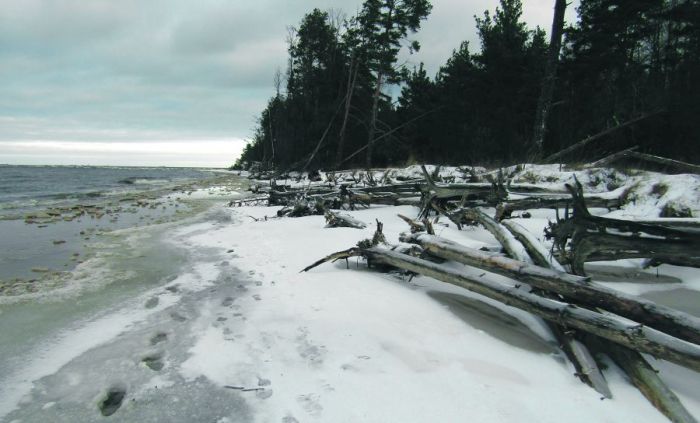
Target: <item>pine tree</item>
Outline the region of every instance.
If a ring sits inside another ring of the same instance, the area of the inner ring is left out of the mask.
[[[383,84],[397,82],[402,74],[394,66],[397,60],[397,56],[401,48],[401,42],[411,33],[415,33],[420,27],[421,21],[425,19],[431,11],[432,7],[428,0],[366,0],[358,16],[360,39],[363,40],[369,67],[373,72],[375,77],[373,98],[370,116],[366,160],[367,167],[372,167],[374,142],[377,129],[377,120]],[[412,50],[417,50],[421,47],[416,41],[411,44]]]

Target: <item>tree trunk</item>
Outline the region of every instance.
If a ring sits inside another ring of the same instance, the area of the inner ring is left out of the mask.
[[[345,141],[347,125],[349,118],[349,113],[351,108],[352,98],[359,68],[359,63],[356,63],[356,58],[354,53],[351,58],[350,67],[348,77],[345,104],[344,116],[339,135],[339,139],[336,152],[335,168],[339,169],[343,159]]]
[[[383,75],[380,70],[377,75],[377,80],[375,90],[373,97],[373,103],[371,113],[371,117],[370,121],[368,139],[366,157],[366,166],[368,170],[372,167],[374,136],[375,138],[377,115],[378,113],[379,99],[381,92],[382,81]]]
[[[567,4],[566,0],[556,0],[555,3],[550,42],[547,58],[545,73],[542,83],[541,91],[537,106],[533,138],[533,145],[534,151],[538,159],[542,156],[544,138],[546,133],[546,128],[549,112],[551,106],[561,45],[564,23],[565,11]]]
[[[558,160],[583,147],[594,141],[620,130],[636,124],[649,118],[663,113],[663,111],[658,111],[644,114],[635,118],[631,119],[613,127],[604,130],[594,135],[588,137],[566,148],[543,159],[543,162],[547,163],[551,163],[555,160]]]
[[[476,221],[487,229],[501,244],[508,255],[515,260],[527,264],[534,264],[525,247],[503,226],[479,208],[473,209],[469,209],[464,212],[467,218]]]
[[[511,216],[512,212],[518,210],[541,209],[561,209],[571,206],[572,202],[571,197],[538,197],[532,196],[527,198],[505,201],[498,204],[496,212],[496,220],[502,220]],[[598,196],[590,195],[585,197],[586,204],[595,208],[605,208],[609,209],[616,208],[620,208],[621,202],[619,198],[607,198],[604,196]]]
[[[529,312],[549,321],[599,336],[632,349],[664,359],[696,371],[700,373],[700,346],[683,341],[661,332],[609,315],[599,313],[567,303],[548,299],[526,292],[518,287],[513,287],[478,277],[469,277],[452,268],[382,248],[374,247],[360,251],[370,262],[392,266],[431,277],[441,281],[455,285],[500,302]]]
[[[656,370],[651,367],[641,354],[637,352],[613,343],[601,340],[606,353],[625,371],[632,382],[652,404],[668,418],[673,422],[693,423],[697,421],[688,411],[683,405],[678,398],[666,385],[658,375]]]
[[[600,308],[649,326],[693,343],[700,344],[700,318],[660,305],[650,301],[599,285],[586,278],[527,264],[501,256],[490,254],[471,248],[465,247],[437,237],[420,234],[402,236],[400,241],[418,244],[431,254],[446,259],[455,261],[527,283],[534,287],[562,295],[565,299],[577,302],[590,307]]]
[[[472,213],[483,226],[496,237],[510,256],[523,264],[535,262],[539,265],[548,268],[564,269],[555,260],[549,261],[546,257],[546,251],[534,237],[523,228],[513,222],[505,227],[480,210],[476,208]],[[576,369],[579,378],[606,398],[611,398],[612,394],[596,363],[593,359],[586,345],[573,338],[566,327],[551,321],[546,321],[547,325],[563,350]],[[559,299],[550,292],[539,289],[533,289],[532,293],[551,299]]]
[[[505,220],[501,222],[513,235],[517,240],[521,242],[532,258],[536,265],[543,267],[552,269],[561,272],[567,272],[562,266],[532,233],[517,223],[511,220]]]

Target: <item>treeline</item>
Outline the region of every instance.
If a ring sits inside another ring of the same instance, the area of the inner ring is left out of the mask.
[[[547,61],[550,40],[541,28],[531,29],[522,20],[521,0],[500,0],[499,7],[476,18],[480,48],[461,43],[435,76],[428,75],[422,64],[410,71],[396,62],[401,49],[415,51],[422,47],[409,39],[432,9],[428,0],[366,0],[357,16],[348,19],[316,9],[306,15],[288,39],[289,60],[286,73],[275,78],[276,92],[259,118],[256,133],[236,165],[260,162],[263,167],[282,169],[325,169],[427,162],[450,164],[500,164],[538,160],[592,135],[606,133],[568,161],[573,161],[638,145],[645,151],[691,161],[700,159],[700,0],[581,0],[577,22],[564,28],[561,50],[554,48],[553,60]],[[550,95],[543,95],[543,82],[552,81]],[[562,14],[565,1],[555,1]],[[542,121],[539,135],[537,121]]]

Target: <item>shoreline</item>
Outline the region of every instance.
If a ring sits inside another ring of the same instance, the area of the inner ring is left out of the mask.
[[[21,404],[21,399],[37,386],[37,381],[53,374],[86,352],[116,339],[126,330],[144,322],[181,300],[187,293],[187,288],[178,288],[179,284],[190,285],[191,290],[203,289],[209,282],[207,275],[213,273],[199,262],[202,258],[174,240],[172,234],[182,227],[188,227],[216,219],[216,211],[232,198],[239,198],[241,189],[235,191],[232,186],[245,186],[245,182],[235,177],[228,188],[220,178],[212,185],[185,192],[182,202],[191,204],[189,211],[167,220],[106,231],[91,241],[90,252],[83,263],[77,263],[74,269],[60,273],[55,277],[48,272],[45,279],[28,283],[39,288],[34,292],[0,296],[0,336],[4,341],[0,347],[0,380],[5,389],[0,389],[0,419]]]
[[[25,362],[27,373],[17,375],[28,395],[17,398],[19,409],[0,408],[0,416],[25,421],[80,421],[100,419],[101,405],[110,394],[124,396],[111,418],[117,421],[155,420],[236,422],[353,421],[462,421],[467,415],[483,421],[508,422],[515,420],[551,422],[627,421],[642,418],[647,422],[666,421],[627,380],[614,363],[603,357],[613,399],[602,401],[597,393],[579,382],[547,329],[532,315],[420,275],[411,279],[398,274],[372,272],[361,259],[323,265],[305,274],[298,271],[320,258],[373,236],[377,219],[383,223],[386,239],[393,244],[408,227],[396,214],[415,216],[419,210],[412,206],[378,206],[345,212],[368,226],[364,229],[326,228],[323,215],[277,218],[280,207],[228,207],[219,202],[195,219],[163,224],[162,239],[148,238],[148,232],[130,228],[132,248],[149,244],[150,251],[131,251],[135,256],[152,254],[167,245],[182,253],[182,261],[144,257],[124,258],[124,263],[160,264],[171,273],[124,294],[107,309],[96,308],[92,318],[59,331],[57,342],[45,347],[51,354]],[[665,302],[700,294],[700,276],[697,271],[665,265],[658,269],[663,277],[657,282],[654,269],[642,269],[640,261],[627,260],[607,285],[631,292],[648,293]],[[700,416],[700,380],[689,371],[656,359],[653,364],[691,412]],[[491,234],[479,227],[458,228],[445,219],[434,224],[439,236],[476,248],[494,249],[498,244]],[[528,218],[513,217],[532,230],[543,227],[555,214],[540,208]],[[677,288],[688,289],[682,296],[670,294]],[[599,267],[600,274],[612,274],[610,267]],[[649,209],[641,197],[635,208]],[[643,283],[632,283],[640,274],[645,276]],[[634,213],[633,209],[613,213]]]
[[[0,258],[0,296],[19,295],[24,292],[36,292],[42,289],[40,285],[71,277],[70,273],[81,263],[94,256],[98,245],[112,232],[133,227],[141,227],[181,220],[205,211],[210,206],[206,200],[227,200],[239,198],[247,183],[237,175],[225,174],[186,183],[173,183],[162,187],[122,193],[61,206],[48,207],[42,210],[25,213],[0,219],[0,231],[7,235],[5,241],[7,254]]]

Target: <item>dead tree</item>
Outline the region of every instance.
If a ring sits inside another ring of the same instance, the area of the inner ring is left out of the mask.
[[[572,196],[573,215],[569,218],[557,222],[551,225],[547,232],[547,236],[554,239],[554,244],[568,260],[575,274],[584,275],[584,263],[588,261],[614,260],[634,258],[647,258],[659,263],[666,263],[684,266],[700,267],[700,237],[695,233],[663,226],[624,220],[605,218],[591,215],[586,207],[581,184],[576,180],[576,187],[566,185]],[[568,241],[572,241],[567,251]]]
[[[621,292],[596,283],[587,278],[524,263],[505,257],[466,247],[444,239],[423,234],[405,234],[400,238],[402,242],[419,244],[426,252],[444,259],[452,260],[526,283],[536,288],[558,294],[566,300],[594,308],[600,308],[649,326],[674,336],[700,345],[700,318],[655,303],[651,301]]]
[[[676,396],[667,386],[639,352],[632,350],[604,339],[589,335],[581,340],[586,344],[575,338],[575,332],[568,330],[562,330],[553,324],[551,328],[567,355],[573,357],[572,362],[576,367],[579,377],[603,395],[611,395],[608,385],[589,351],[589,345],[597,345],[620,365],[630,378],[632,382],[654,406],[672,421],[689,422],[695,421]],[[546,268],[564,271],[563,267],[552,257],[547,255],[547,251],[536,238],[524,228],[512,221],[506,221],[505,225],[524,245],[537,264]]]
[[[564,25],[565,12],[567,5],[566,0],[555,0],[552,28],[545,69],[545,73],[542,81],[542,85],[537,107],[533,138],[533,142],[537,158],[541,157],[549,112],[551,106],[558,64]]]
[[[328,256],[337,259],[358,256],[363,256],[370,262],[394,267],[431,277],[444,282],[456,285],[489,298],[526,311],[549,321],[596,335],[638,351],[673,362],[696,371],[700,371],[700,346],[686,342],[645,326],[609,315],[599,313],[567,303],[541,297],[525,291],[518,286],[509,286],[481,277],[468,276],[453,268],[423,260],[383,248],[375,247],[365,248],[361,246]],[[307,271],[327,260],[322,259],[302,271]]]
[[[502,244],[508,255],[515,260],[527,264],[536,263],[547,266],[550,262],[544,257],[543,248],[539,248],[538,243],[523,231],[510,229],[510,231],[479,209],[474,209],[466,212],[471,218],[477,221],[483,226]],[[561,346],[563,350],[576,369],[580,380],[589,385],[606,398],[612,397],[609,387],[588,350],[587,346],[572,337],[566,327],[550,321],[546,323],[550,330]],[[558,299],[554,294],[542,290],[532,291],[545,298]]]
[[[509,218],[514,211],[536,209],[561,209],[570,207],[572,201],[570,196],[552,197],[543,197],[529,196],[531,197],[514,200],[509,200],[499,203],[497,207],[496,220],[500,220]],[[600,196],[585,196],[586,202],[590,207],[612,209],[616,209],[621,206],[621,202],[619,198],[612,199]]]
[[[678,398],[668,387],[658,375],[658,371],[654,369],[640,353],[617,344],[598,338],[598,342],[602,344],[603,349],[612,359],[628,376],[632,384],[637,387],[644,396],[662,413],[673,422],[696,423],[696,419],[691,415]]]
[[[552,163],[552,162],[568,155],[599,139],[625,128],[636,124],[640,122],[660,114],[664,111],[657,111],[655,112],[647,113],[600,132],[594,135],[588,137],[562,150],[547,157],[543,161],[546,163]]]
[[[331,211],[326,211],[325,218],[327,223],[326,228],[346,227],[358,229],[362,229],[366,228],[366,224],[346,214],[339,213]]]
[[[346,134],[350,111],[359,68],[359,61],[357,60],[356,53],[353,51],[351,58],[345,97],[345,104],[343,120],[340,131],[336,154],[335,165],[336,169],[340,167],[343,157]]]

